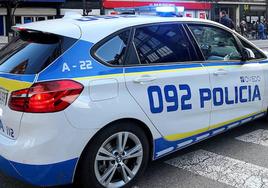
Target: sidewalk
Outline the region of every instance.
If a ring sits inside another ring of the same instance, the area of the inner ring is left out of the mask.
[[[260,48],[264,50],[267,50],[268,48],[268,40],[267,39],[265,40],[251,40],[252,44],[253,43]]]
[[[8,41],[8,37],[4,37],[0,36],[0,50]]]

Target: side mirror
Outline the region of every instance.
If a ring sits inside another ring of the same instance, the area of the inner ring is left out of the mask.
[[[243,51],[244,55],[244,59],[245,61],[248,60],[255,59],[256,58],[255,55],[252,50],[248,48],[244,48]]]

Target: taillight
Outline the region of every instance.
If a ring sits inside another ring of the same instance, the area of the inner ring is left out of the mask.
[[[61,111],[65,109],[72,103],[76,100],[83,90],[83,85],[77,82],[70,80],[62,80],[58,81],[52,81],[36,83],[31,87],[27,89],[17,90],[19,91],[13,91],[10,96],[9,102],[9,106],[12,110],[24,112],[37,113],[43,113],[56,112]]]

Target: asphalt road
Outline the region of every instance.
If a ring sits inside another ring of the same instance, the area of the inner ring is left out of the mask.
[[[232,187],[243,188],[268,188],[268,121],[260,120],[256,120],[227,132],[175,153],[167,157],[161,159],[150,164],[145,174],[138,181],[134,187],[137,188],[146,188],[150,187],[155,188],[224,188]],[[0,173],[0,188],[38,188],[33,186],[27,185],[12,178],[6,176]],[[268,41],[257,41],[255,43],[263,48],[268,49]],[[72,188],[72,186],[64,186],[62,187],[54,187],[57,188]]]

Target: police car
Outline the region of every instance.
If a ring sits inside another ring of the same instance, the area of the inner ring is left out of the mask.
[[[69,184],[78,181],[81,188],[92,187],[121,187],[130,186],[144,171],[148,162],[248,122],[266,115],[268,104],[268,58],[262,51],[234,31],[212,21],[187,18],[152,16],[120,15],[110,16],[88,16],[70,15],[61,19],[32,23],[15,27],[19,36],[0,51],[0,168],[4,173],[31,184],[41,186],[49,186]]]

